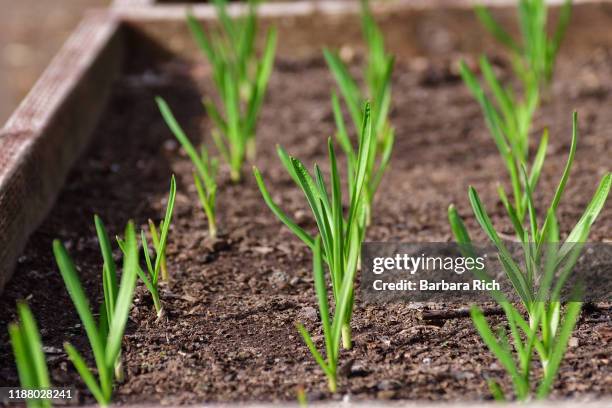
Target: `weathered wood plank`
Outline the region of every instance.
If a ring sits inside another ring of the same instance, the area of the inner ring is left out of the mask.
[[[360,0],[299,0],[293,1],[292,0],[265,2],[258,6],[258,14],[263,17],[297,16],[315,13],[322,13],[331,15],[345,13],[356,13],[360,11]],[[204,1],[198,2],[171,3],[160,0],[114,0],[113,7],[125,11],[133,17],[150,18],[157,16],[164,16],[168,18],[184,17],[184,8],[192,9],[199,18],[206,19],[215,17],[214,5]],[[413,9],[458,8],[470,8],[477,4],[481,4],[493,7],[506,7],[516,5],[516,0],[371,0],[371,7],[376,11],[387,11]],[[247,10],[246,1],[231,2],[228,7],[231,13],[239,14]],[[600,3],[612,2],[612,0],[573,0],[573,4]],[[547,0],[547,4],[554,5],[561,5],[565,0]]]
[[[114,0],[112,4],[112,7],[118,8],[125,7],[141,7],[154,5],[157,2],[154,0]]]
[[[104,11],[88,14],[73,33],[0,132],[0,292],[9,279],[17,258],[21,253],[29,236],[43,220],[53,204],[71,166],[85,145],[103,107],[110,90],[110,83],[119,71],[122,59],[121,44],[117,21]]]

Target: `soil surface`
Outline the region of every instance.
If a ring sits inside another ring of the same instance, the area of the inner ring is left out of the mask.
[[[211,126],[199,104],[201,94],[214,94],[205,64],[175,59],[152,65],[147,59],[127,66],[125,75],[115,84],[112,99],[96,131],[92,145],[73,170],[49,217],[32,237],[0,302],[0,385],[18,384],[5,327],[14,317],[14,301],[27,298],[40,325],[54,384],[78,386],[81,403],[92,401],[64,353],[62,343],[68,340],[84,351],[87,341],[51,255],[51,239],[61,238],[73,256],[89,294],[99,300],[101,261],[93,227],[93,213],[101,215],[112,235],[121,233],[129,217],[144,227],[148,218],[159,220],[163,213],[171,173],[178,177],[178,194],[168,250],[170,282],[162,285],[161,296],[167,316],[156,322],[150,296],[139,283],[122,350],[127,379],[115,389],[118,403],[160,402],[177,404],[207,401],[294,401],[297,387],[303,385],[311,399],[338,398],[347,393],[354,399],[483,400],[489,396],[485,378],[498,378],[509,389],[504,371],[487,350],[467,317],[431,323],[420,318],[427,305],[404,303],[385,305],[363,304],[358,293],[352,324],[354,348],[341,354],[340,394],[328,395],[325,378],[298,335],[293,323],[302,321],[321,346],[309,251],[268,210],[248,169],[241,184],[231,185],[226,171],[221,174],[218,204],[219,223],[224,235],[220,241],[211,243],[191,176],[192,166],[163,122],[152,99],[157,94],[164,96],[194,140],[207,139]],[[458,53],[441,57],[399,58],[394,75],[392,120],[397,136],[391,166],[379,191],[368,239],[379,241],[431,242],[451,240],[446,214],[448,205],[455,202],[476,239],[485,240],[468,208],[467,185],[476,186],[497,227],[510,234],[511,230],[495,188],[505,172],[477,105],[456,73],[459,58],[474,62],[474,55]],[[572,109],[579,109],[581,137],[572,174],[559,213],[562,231],[569,231],[589,201],[601,176],[609,170],[612,147],[612,47],[606,42],[599,46],[570,45],[563,50],[549,99],[536,119],[534,137],[548,124],[551,132],[549,152],[536,199],[547,204],[562,172],[569,147]],[[278,143],[306,163],[327,165],[325,140],[335,131],[329,100],[334,83],[318,50],[306,56],[279,55],[259,124],[257,163],[275,200],[305,228],[314,232],[314,223],[301,194],[282,167],[273,147]],[[612,315],[608,304],[592,305],[582,314],[554,388],[553,398],[598,398],[611,396]],[[612,206],[606,206],[590,236],[596,241],[611,240]],[[501,55],[495,55],[496,66],[503,75],[510,69]],[[363,59],[357,47],[353,63],[357,73]],[[438,308],[455,308],[459,305],[434,305]]]

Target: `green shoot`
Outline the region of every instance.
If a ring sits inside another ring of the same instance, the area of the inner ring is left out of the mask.
[[[313,256],[313,270],[316,294],[318,301],[325,343],[325,359],[318,350],[306,328],[300,323],[295,324],[298,330],[311,353],[327,377],[329,390],[334,394],[337,390],[337,372],[340,349],[340,343],[346,314],[351,312],[353,298],[353,288],[355,269],[349,274],[345,275],[339,287],[334,287],[337,291],[335,313],[330,321],[327,289],[323,264],[321,239],[319,235],[315,241]]]
[[[149,251],[149,245],[146,236],[145,231],[141,230],[140,238],[143,250],[146,267],[146,274],[139,265],[136,272],[145,285],[152,297],[158,318],[163,315],[163,307],[160,300],[158,287],[160,271],[165,260],[165,254],[168,236],[173,214],[176,191],[176,184],[175,177],[172,176],[166,211],[164,219],[161,221],[160,228],[161,233],[158,235],[157,230],[154,223],[149,220],[153,245],[156,255],[152,260]],[[125,243],[121,238],[117,237],[118,244],[124,255],[127,249]]]
[[[158,317],[162,312],[162,308],[158,290],[159,273],[162,266],[165,261],[165,254],[168,236],[173,214],[176,191],[176,184],[175,177],[172,176],[165,215],[160,225],[160,234],[158,235],[155,228],[151,228],[151,234],[156,256],[154,260],[151,259],[149,252],[149,246],[143,229],[141,232],[141,240],[148,276],[139,267],[137,270],[139,276],[152,295]],[[154,223],[149,222],[149,224],[154,226]]]
[[[394,142],[394,130],[390,124],[388,118],[391,100],[391,79],[394,63],[394,57],[385,51],[384,38],[372,15],[368,0],[362,0],[361,10],[363,35],[368,47],[368,60],[364,75],[368,91],[362,93],[355,79],[351,77],[348,69],[337,54],[324,48],[324,55],[327,63],[337,83],[357,133],[361,131],[361,125],[364,119],[361,107],[364,101],[368,99],[372,101],[371,115],[375,135],[371,143],[370,154],[367,160],[365,193],[366,197],[366,212],[368,223],[370,219],[371,207],[376,192],[389,163]],[[353,147],[343,118],[342,109],[338,98],[334,92],[332,98],[332,105],[337,129],[336,138],[347,156],[349,175],[357,170],[357,153]]]
[[[462,61],[460,69],[463,79],[481,106],[484,114],[486,123],[507,169],[510,178],[514,200],[514,206],[519,220],[523,221],[527,210],[527,198],[525,192],[525,184],[520,170],[523,166],[527,167],[529,162],[529,133],[533,117],[539,103],[538,88],[528,88],[525,100],[517,100],[511,90],[505,88],[499,83],[487,58],[483,56],[480,61],[480,66],[489,87],[494,95],[496,106],[489,98],[470,69]],[[548,140],[548,134],[545,130],[535,157],[530,167],[530,183],[534,189],[537,184],[546,152]]]
[[[88,337],[97,370],[97,378],[88,366],[80,353],[69,343],[64,344],[66,352],[84,382],[100,405],[107,406],[111,400],[114,380],[122,381],[123,375],[121,360],[121,344],[131,305],[136,283],[138,264],[138,247],[134,225],[131,221],[126,226],[122,277],[120,284],[117,283],[116,268],[107,232],[101,220],[96,215],[95,223],[104,262],[103,267],[103,279],[104,299],[99,308],[100,316],[97,323],[91,310],[89,301],[81,285],[77,271],[71,258],[61,242],[56,239],[53,243],[53,250],[61,275]]]
[[[487,8],[481,5],[475,7],[476,15],[486,29],[503,45],[508,49],[511,55],[515,73],[522,83],[525,89],[533,87],[545,88],[550,82],[553,76],[555,61],[571,17],[572,5],[572,0],[565,0],[560,10],[559,16],[554,33],[550,39],[547,33],[548,11],[545,0],[519,0],[517,10],[521,39],[518,43],[493,17]]]
[[[528,224],[524,224],[507,198],[503,188],[499,188],[500,198],[505,207],[523,251],[523,263],[517,263],[493,226],[490,218],[475,189],[470,186],[469,199],[476,219],[498,251],[498,257],[528,316],[526,322],[514,306],[499,292],[493,294],[494,298],[504,309],[512,336],[513,344],[519,358],[519,365],[515,364],[512,358],[512,347],[502,330],[495,336],[489,327],[481,311],[476,306],[472,310],[472,317],[475,325],[484,341],[510,375],[513,381],[516,396],[520,401],[530,398],[530,378],[532,353],[536,350],[543,369],[542,378],[536,396],[544,399],[549,393],[572,332],[579,316],[581,302],[569,302],[563,317],[560,295],[587,239],[592,225],[603,208],[612,184],[612,172],[604,176],[587,208],[562,245],[559,245],[559,229],[555,215],[569,177],[578,140],[578,118],[574,112],[572,139],[569,157],[552,201],[546,212],[543,222],[539,224],[533,197],[534,192],[527,171],[522,167],[522,175],[526,188],[526,205],[528,209]],[[449,209],[449,220],[455,238],[469,256],[474,252],[469,235],[456,209],[452,205]],[[491,389],[494,396],[501,399],[503,395],[500,385],[491,383]],[[482,271],[474,272],[486,278]]]
[[[26,303],[17,303],[17,312],[19,317],[20,323],[11,323],[8,328],[20,382],[22,388],[27,389],[46,389],[50,387],[50,381],[46,361],[38,328],[32,313]],[[36,400],[32,399],[27,401],[27,407],[51,407],[50,401],[44,399]]]
[[[341,182],[332,140],[328,138],[328,148],[331,176],[331,187],[326,186],[324,177],[317,164],[314,168],[314,179],[299,160],[289,156],[279,145],[278,153],[282,163],[295,182],[300,186],[311,209],[321,237],[325,260],[330,271],[334,299],[336,306],[337,326],[342,332],[343,348],[351,348],[351,338],[350,321],[352,313],[353,296],[352,285],[358,264],[360,250],[365,234],[365,201],[364,196],[367,160],[370,154],[371,140],[373,136],[369,104],[366,104],[360,140],[357,167],[349,187],[349,209],[346,218],[343,214]],[[314,251],[316,247],[315,239],[289,218],[273,201],[258,170],[254,167],[254,174],[264,200],[271,210],[282,222]],[[348,302],[346,310],[342,309],[344,301]]]
[[[216,198],[217,186],[216,179],[218,167],[218,160],[215,158],[210,158],[206,147],[201,147],[201,155],[202,161],[205,165],[205,172],[203,176],[200,176],[196,173],[193,174],[194,181],[200,202],[208,220],[209,235],[213,240],[217,237],[216,214]]]
[[[208,35],[192,14],[187,15],[188,26],[198,46],[212,67],[213,79],[220,101],[218,106],[211,99],[204,100],[204,107],[217,128],[211,133],[222,158],[230,165],[230,177],[235,183],[241,179],[242,167],[246,157],[253,160],[255,152],[255,135],[258,116],[262,106],[274,61],[277,35],[275,28],[269,29],[261,58],[257,57],[255,50],[255,40],[257,32],[257,21],[254,1],[249,2],[249,13],[243,18],[233,18],[227,13],[227,0],[215,0],[220,27],[216,30],[209,30]]]
[[[502,305],[509,323],[513,346],[509,342],[508,337],[504,330],[500,329],[496,335],[488,324],[482,312],[476,305],[471,308],[471,316],[475,326],[487,346],[511,376],[517,400],[525,401],[531,399],[530,388],[532,372],[531,361],[534,348],[543,349],[543,344],[538,336],[538,322],[532,328],[523,319],[519,311],[510,303],[506,302]],[[578,320],[582,304],[581,302],[569,302],[566,308],[564,318],[557,335],[549,342],[549,346],[553,350],[548,360],[542,360],[542,364],[547,363],[536,391],[536,398],[541,399],[546,398],[549,394],[573,330]],[[494,398],[499,401],[505,401],[507,398],[501,387],[496,381],[491,379],[488,384]],[[518,353],[518,363],[513,359],[512,354],[513,348]]]
[[[161,279],[164,281],[169,281],[169,276],[167,268],[167,261],[166,257],[165,250],[161,250],[160,242],[160,238],[158,230],[162,229],[164,222],[163,218],[158,227],[153,220],[149,219],[148,222],[149,231],[151,236],[151,240],[153,241],[153,245],[156,253],[161,253]]]
[[[170,191],[167,203],[166,216],[160,223],[158,228],[153,220],[149,219],[148,222],[149,229],[155,252],[160,258],[161,277],[163,281],[169,281],[169,275],[167,269],[166,249],[167,241],[167,235],[173,212],[176,193],[176,182],[173,174],[171,181]],[[150,275],[154,275],[149,269]],[[166,235],[164,237],[164,231],[166,231]],[[169,216],[170,220],[166,222]],[[158,231],[161,231],[161,237]]]
[[[193,176],[199,199],[208,220],[209,237],[216,238],[217,234],[216,209],[216,202],[218,163],[218,159],[210,157],[208,150],[203,145],[199,153],[190,141],[181,127],[176,120],[173,114],[167,104],[161,97],[157,97],[156,100],[163,117],[168,126],[190,158],[196,169]]]
[[[514,73],[521,83],[522,97],[509,86],[503,86],[498,80],[488,59],[483,56],[480,60],[480,69],[491,95],[488,96],[474,74],[465,63],[461,63],[461,74],[464,81],[481,106],[489,129],[507,169],[511,181],[515,212],[520,222],[525,218],[527,211],[526,186],[520,170],[524,165],[529,171],[529,184],[535,189],[546,152],[548,137],[546,130],[533,160],[529,167],[529,135],[534,115],[540,104],[541,94],[551,80],[556,56],[571,15],[571,0],[566,0],[562,8],[556,31],[552,39],[548,38],[546,31],[547,17],[547,8],[544,0],[519,0],[518,11],[522,40],[521,44],[517,43],[494,19],[485,7],[476,6],[476,14],[483,24],[494,36],[500,42],[508,47],[512,55]]]

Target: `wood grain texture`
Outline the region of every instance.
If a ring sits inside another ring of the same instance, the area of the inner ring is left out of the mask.
[[[112,7],[118,8],[125,7],[137,7],[150,6],[155,4],[157,2],[154,0],[114,0],[112,3]]]
[[[356,13],[360,11],[360,0],[286,0],[278,1],[262,2],[258,7],[258,15],[266,17],[294,16],[313,13],[335,14],[340,13]],[[139,10],[155,9],[151,12],[145,10],[143,16],[166,15],[170,18],[178,14],[182,17],[186,8],[193,9],[198,18],[214,18],[215,14],[214,5],[206,1],[188,2],[190,1],[172,3],[161,0],[114,0],[112,7],[123,10],[132,11],[137,15]],[[382,10],[391,11],[396,10],[415,9],[454,8],[470,8],[477,4],[485,5],[491,7],[506,7],[515,5],[517,0],[371,0],[370,4],[374,11]],[[246,0],[232,2],[228,5],[230,12],[239,14],[246,10],[245,4]],[[573,0],[573,4],[598,3],[612,2],[612,0]],[[548,4],[558,6],[566,0],[547,0]]]
[[[119,71],[122,59],[120,35],[117,22],[107,12],[89,13],[69,38],[35,85],[0,132],[0,292],[10,277],[17,258],[21,253],[29,236],[44,218],[53,204],[71,166],[85,145],[103,107],[110,88],[110,83]]]

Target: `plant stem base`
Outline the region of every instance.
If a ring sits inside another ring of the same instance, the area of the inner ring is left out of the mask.
[[[349,325],[345,324],[342,328],[341,335],[342,333],[342,342],[343,348],[348,350],[352,348],[352,346],[351,329]]]
[[[336,378],[332,377],[328,377],[328,385],[330,392],[335,393],[337,390],[337,385]]]

